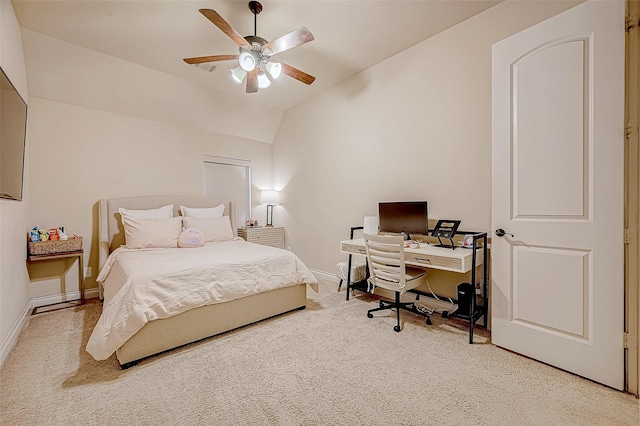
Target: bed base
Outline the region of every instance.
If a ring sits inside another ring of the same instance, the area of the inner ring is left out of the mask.
[[[199,307],[169,318],[157,320],[149,322],[116,351],[117,358],[123,369],[129,368],[137,364],[141,359],[222,333],[291,311],[304,309],[306,305],[306,284],[298,284],[221,303]]]

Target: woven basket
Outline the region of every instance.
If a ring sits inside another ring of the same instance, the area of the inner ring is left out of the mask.
[[[77,238],[70,238],[67,240],[38,242],[28,242],[28,249],[29,255],[40,255],[55,254],[79,251],[82,250],[82,236]]]

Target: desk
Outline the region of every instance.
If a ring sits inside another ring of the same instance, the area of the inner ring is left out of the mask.
[[[428,245],[423,243],[420,248],[404,248],[406,266],[407,265],[423,268],[431,268],[444,270],[461,273],[469,272],[472,268],[474,250],[463,248],[452,249]],[[341,242],[341,252],[348,254],[355,254],[366,255],[364,237],[359,239],[347,240]],[[483,263],[483,252],[478,249],[475,261],[477,266]]]
[[[487,256],[487,233],[473,233],[473,246],[478,249],[470,249],[459,247],[455,249],[440,247],[423,243],[420,248],[404,248],[405,264],[410,266],[427,269],[437,269],[459,273],[466,273],[471,271],[471,283],[476,284],[476,266],[483,265],[483,306],[476,306],[476,297],[471,297],[470,315],[451,315],[469,320],[469,343],[473,343],[473,336],[474,324],[482,317],[484,318],[483,325],[486,329],[488,311],[487,288],[488,283],[487,270],[487,264],[483,261]],[[355,254],[367,256],[363,237],[358,239],[347,240],[340,242],[341,252],[351,255]],[[427,296],[432,295],[416,290],[409,290],[417,294]],[[347,285],[347,299],[351,285],[348,276]],[[464,232],[465,236],[470,233]],[[478,244],[481,240],[483,244]]]
[[[78,273],[80,296],[80,304],[84,304],[85,300],[84,295],[84,275],[83,271],[84,267],[83,254],[83,249],[78,251],[51,254],[37,255],[29,255],[27,259],[30,262],[42,261],[59,259],[68,258],[78,258]]]

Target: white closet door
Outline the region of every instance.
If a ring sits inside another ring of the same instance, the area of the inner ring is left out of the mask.
[[[236,215],[235,220],[237,226],[243,226],[247,219],[251,217],[251,162],[246,160],[209,156],[204,156],[204,196],[210,198],[221,200],[229,200],[234,202]]]
[[[492,343],[617,389],[624,388],[624,249],[623,234],[624,202],[623,156],[624,90],[624,2],[591,0],[493,45],[493,113],[492,218],[493,228],[505,230],[492,238]]]

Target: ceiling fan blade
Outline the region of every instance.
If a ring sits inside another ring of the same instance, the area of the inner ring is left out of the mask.
[[[262,48],[262,52],[271,56],[314,40],[314,37],[308,29],[304,26],[302,27],[263,45]]]
[[[258,92],[258,81],[257,77],[258,73],[258,69],[257,68],[247,73],[247,78],[246,93],[254,93]]]
[[[316,78],[300,70],[289,65],[284,63],[280,63],[282,67],[282,72],[287,75],[304,83],[308,85],[312,84]]]
[[[191,58],[184,58],[183,60],[188,64],[197,64],[209,62],[225,61],[230,60],[238,59],[240,55],[215,55],[211,56],[207,56]]]
[[[209,9],[200,9],[199,11],[208,19],[221,30],[237,44],[241,47],[251,51],[251,45],[220,16],[216,11]]]

